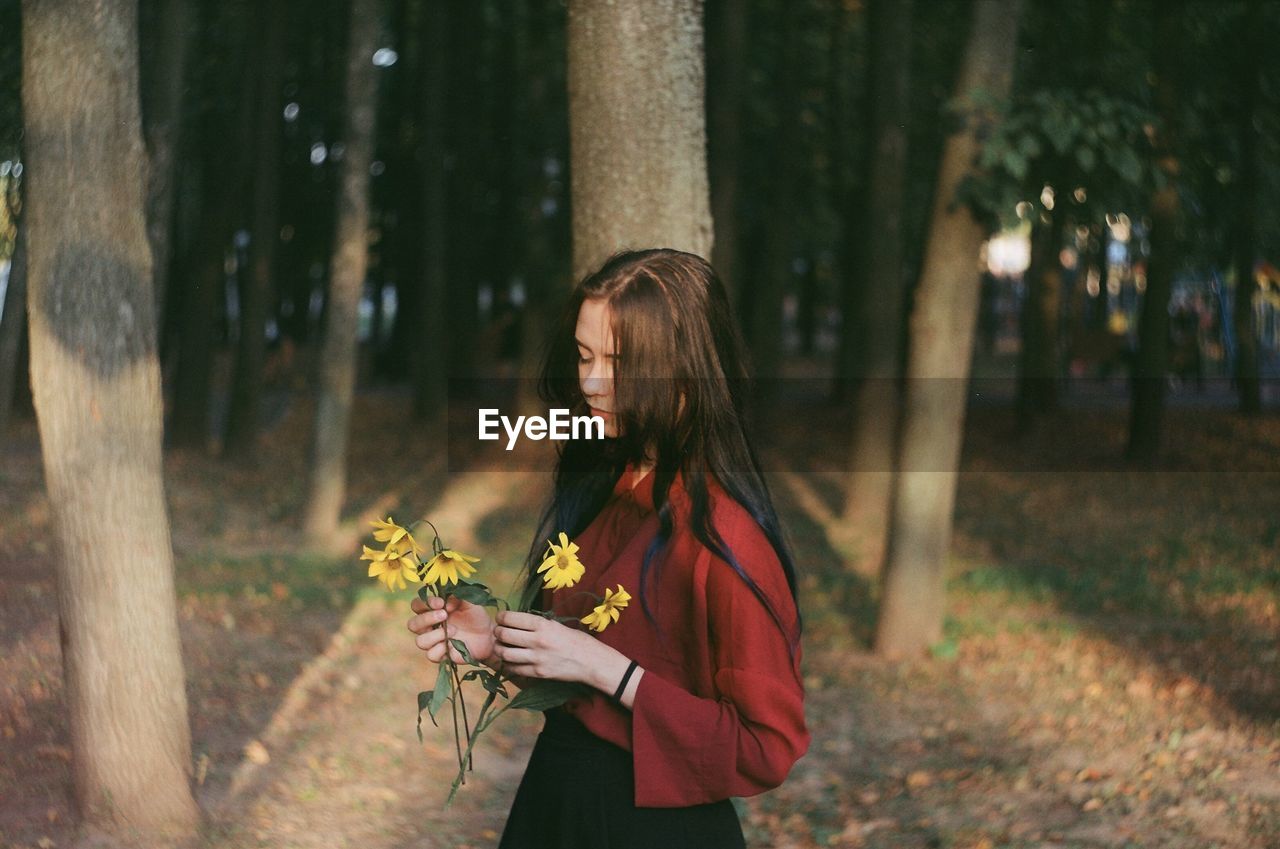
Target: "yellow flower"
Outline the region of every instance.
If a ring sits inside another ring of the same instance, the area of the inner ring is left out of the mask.
[[[404,589],[407,585],[405,581],[414,582],[420,581],[417,570],[417,563],[412,546],[407,544],[403,539],[381,551],[363,545],[363,553],[360,559],[371,561],[368,571],[369,577],[377,577],[390,590]]]
[[[602,632],[611,623],[619,620],[621,610],[626,608],[631,598],[620,583],[616,592],[607,588],[602,602],[594,608],[592,612],[581,618],[581,622],[598,632]]]
[[[560,541],[559,546],[549,541],[549,549],[542,564],[536,569],[538,573],[547,572],[543,577],[545,586],[554,590],[563,587],[570,587],[577,583],[586,569],[576,555],[580,546],[569,541],[566,533],[560,532],[558,537]]]
[[[457,584],[460,576],[465,579],[476,571],[470,564],[478,562],[478,558],[470,557],[449,549],[445,549],[430,560],[426,565],[426,570],[423,579],[427,585]]]
[[[385,521],[375,520],[371,523],[375,529],[373,535],[375,540],[386,543],[388,550],[406,538],[415,554],[421,553],[425,550],[417,543],[407,529],[394,523],[393,518],[389,516]]]

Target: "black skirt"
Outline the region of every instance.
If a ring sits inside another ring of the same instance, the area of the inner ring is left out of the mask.
[[[534,747],[499,844],[499,849],[683,849],[742,849],[746,846],[737,813],[730,800],[678,808],[639,808],[635,806],[632,753],[592,734],[581,722],[564,711],[557,709],[545,712],[546,721]]]

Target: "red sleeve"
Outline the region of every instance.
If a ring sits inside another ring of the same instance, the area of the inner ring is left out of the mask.
[[[805,724],[799,646],[792,657],[787,637],[743,579],[724,561],[707,553],[705,588],[708,637],[717,698],[702,698],[646,669],[638,685],[632,709],[632,750],[635,758],[636,804],[641,807],[674,807],[713,802],[736,796],[751,796],[779,786],[808,747],[810,737]],[[778,559],[757,525],[743,512],[720,531],[737,562],[765,593],[789,630],[794,627],[796,611]]]

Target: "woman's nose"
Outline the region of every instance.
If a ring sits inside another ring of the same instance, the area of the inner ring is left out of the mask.
[[[602,366],[597,363],[593,363],[581,382],[582,393],[589,397],[598,397],[606,395],[609,389],[609,376],[605,374]]]
[[[592,397],[598,397],[604,394],[606,390],[605,381],[593,371],[582,380],[582,391],[585,396]]]

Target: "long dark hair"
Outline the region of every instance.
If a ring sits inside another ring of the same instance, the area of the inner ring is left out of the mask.
[[[652,498],[661,523],[642,564],[639,593],[645,615],[656,624],[646,596],[655,557],[670,538],[674,522],[668,492],[678,471],[690,503],[689,527],[697,540],[732,567],[764,605],[783,632],[789,631],[779,612],[740,565],[712,522],[708,482],[712,477],[759,525],[780,561],[798,613],[794,631],[787,635],[794,651],[801,632],[795,568],[755,452],[746,431],[747,373],[743,345],[734,323],[724,286],[709,263],[695,255],[665,248],[617,253],[576,286],[548,349],[539,387],[542,398],[553,407],[586,409],[578,378],[575,329],[580,306],[588,298],[608,301],[619,356],[614,365],[614,407],[619,433],[617,439],[560,441],[553,499],[544,515],[527,560],[526,591],[531,592],[548,539],[563,530],[572,537],[581,533],[602,509],[628,462],[642,462],[647,448],[656,449]]]

